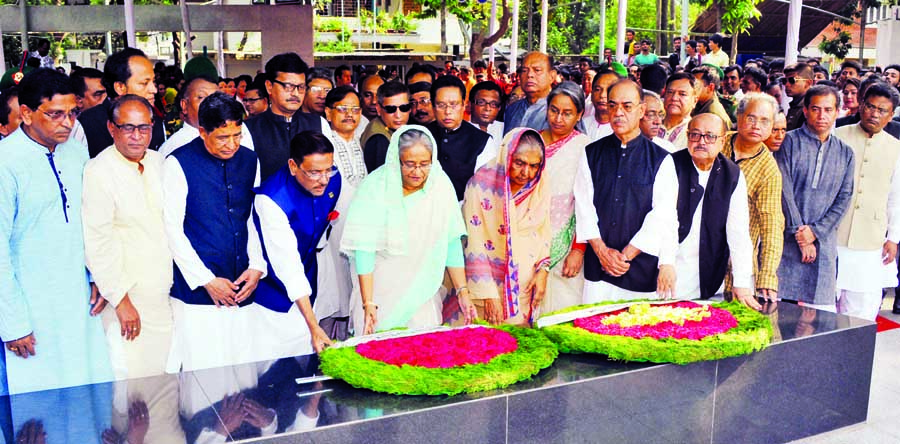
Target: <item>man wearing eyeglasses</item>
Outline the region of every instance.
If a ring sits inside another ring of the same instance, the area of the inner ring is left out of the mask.
[[[470,119],[471,123],[483,131],[487,132],[491,137],[491,143],[495,145],[497,150],[499,150],[499,144],[502,139],[504,132],[504,122],[496,120],[501,107],[502,90],[494,81],[485,81],[477,84],[471,89],[470,104]]]
[[[89,161],[85,167],[82,200],[82,212],[86,263],[102,296],[109,304],[101,314],[109,345],[110,356],[117,379],[149,377],[165,373],[173,326],[169,294],[172,283],[172,258],[166,239],[163,215],[162,155],[148,149],[153,126],[153,106],[145,99],[135,95],[124,95],[112,104],[108,127],[115,143]]]
[[[839,92],[827,85],[816,85],[809,89],[803,99],[805,122],[799,129],[788,131],[780,149],[774,154],[783,178],[782,202],[785,219],[785,231],[782,258],[778,271],[779,297],[794,300],[814,308],[836,312],[836,290],[837,230],[843,216],[853,200],[854,154],[852,149],[831,132],[840,107]]]
[[[453,184],[459,201],[463,199],[466,185],[477,169],[496,157],[496,146],[490,143],[491,136],[463,119],[464,110],[466,106],[466,88],[461,80],[453,76],[444,76],[435,80],[431,89],[431,96],[435,111],[436,120],[427,126],[437,142],[438,160]]]
[[[200,136],[199,127],[199,107],[204,99],[218,90],[215,78],[202,74],[193,78],[187,77],[183,88],[183,95],[180,105],[184,117],[182,127],[170,137],[166,141],[158,150],[164,159],[177,149],[189,143]],[[241,144],[253,151],[254,144],[247,125],[241,125],[242,136]]]
[[[246,124],[256,146],[265,147],[258,153],[262,180],[264,180],[284,166],[290,156],[290,142],[295,135],[306,130],[321,132],[327,128],[327,122],[319,115],[301,111],[307,91],[307,74],[310,67],[295,53],[284,53],[275,56],[266,63],[265,72],[268,77],[266,81],[266,88],[270,101],[269,109],[255,117],[247,120]]]
[[[835,126],[838,128],[859,123],[861,120],[861,116],[863,107],[860,107],[857,113],[836,119]],[[897,139],[900,139],[900,122],[892,119],[889,119],[881,131],[883,131]],[[860,83],[858,97],[864,97],[868,88],[873,85],[879,83],[886,83],[885,80],[882,80],[875,76],[872,76],[867,78]]]
[[[157,90],[152,63],[141,50],[133,48],[126,48],[110,56],[107,60],[104,69],[102,84],[106,89],[107,99],[100,104],[84,112],[78,119],[80,124],[83,128],[77,133],[85,139],[80,141],[87,145],[89,153],[92,158],[114,143],[107,128],[109,109],[113,100],[121,95],[134,94],[145,98],[152,104]],[[154,112],[154,129],[149,148],[157,151],[166,139],[162,114]]]
[[[676,261],[676,297],[709,299],[715,296],[724,281],[730,263],[733,271],[734,281],[732,292],[734,299],[754,309],[762,308],[754,296],[753,285],[752,247],[749,230],[749,214],[746,181],[739,167],[721,154],[727,129],[726,121],[714,114],[707,113],[694,116],[688,126],[688,148],[675,153],[672,157],[679,183],[677,203],[678,225],[678,249]]]
[[[12,394],[105,382],[112,379],[101,321],[90,316],[100,314],[104,304],[97,295],[96,287],[89,285],[85,265],[81,212],[83,168],[88,157],[83,145],[68,140],[78,114],[76,99],[68,78],[55,70],[46,68],[30,71],[19,83],[19,99],[22,122],[19,128],[0,142],[0,149],[4,154],[0,159],[0,231],[3,241],[0,250],[0,285],[0,335],[5,347],[6,380],[0,383]]]
[[[781,173],[775,160],[765,143],[777,125],[776,115],[778,104],[773,97],[762,93],[747,93],[738,105],[737,114],[737,132],[726,137],[723,155],[736,163],[741,170],[747,183],[748,197],[750,239],[753,246],[753,262],[756,291],[767,300],[773,303],[777,301],[778,280],[777,271],[781,259],[784,239],[784,215],[782,209],[782,180]],[[730,276],[726,280],[725,291],[729,293],[732,283]]]
[[[379,86],[376,93],[377,103],[377,117],[371,120],[360,138],[360,142],[363,147],[364,158],[368,171],[371,172],[385,163],[385,159],[392,134],[399,128],[408,123],[413,105],[410,102],[410,97],[408,87],[400,82],[392,81]]]
[[[325,98],[329,91],[333,90],[333,85],[330,72],[324,68],[311,68],[307,77],[308,90],[303,102],[302,111],[306,113],[324,116],[325,108]]]
[[[897,244],[900,238],[900,169],[900,141],[885,132],[884,127],[892,118],[894,109],[900,102],[896,91],[883,81],[867,87],[859,112],[861,120],[856,124],[837,128],[834,133],[853,150],[856,163],[854,174],[854,193],[849,206],[838,228],[837,309],[841,313],[874,321],[880,309],[882,300],[882,288],[897,287],[897,268],[894,262],[897,254]]]
[[[268,351],[270,360],[321,352],[331,342],[327,333],[320,327],[313,309],[318,293],[333,294],[335,288],[319,288],[317,251],[332,222],[329,216],[334,209],[341,193],[341,178],[334,164],[334,147],[327,137],[311,131],[304,131],[295,136],[291,143],[291,156],[286,165],[257,188],[254,203],[254,218],[258,227],[268,265],[266,277],[259,282],[254,301],[267,310],[262,310],[256,338]]]
[[[679,187],[671,157],[668,152],[642,135],[639,123],[645,112],[642,89],[635,82],[623,78],[608,88],[607,108],[610,114],[613,134],[587,146],[580,162],[574,186],[577,237],[580,242],[587,242],[592,246],[585,251],[584,266],[585,283],[584,303],[619,300],[674,297],[675,287],[675,256],[677,248],[677,228],[676,199]]]
[[[786,95],[792,98],[787,114],[787,130],[789,131],[797,129],[803,126],[805,122],[804,102],[804,96],[809,89],[813,86],[814,73],[811,67],[805,63],[802,62],[790,65],[784,68],[784,87]]]
[[[424,126],[434,121],[435,117],[430,95],[431,82],[416,82],[408,86],[410,91],[412,108],[411,119],[413,122]]]
[[[243,108],[237,100],[221,92],[215,92],[203,100],[199,109],[199,137],[176,150],[163,163],[165,229],[175,264],[171,300],[175,325],[167,371],[174,372],[224,366],[267,359],[265,349],[258,347],[252,333],[260,310],[253,303],[253,293],[267,268],[251,212],[255,187],[260,184],[257,154],[242,145]]]

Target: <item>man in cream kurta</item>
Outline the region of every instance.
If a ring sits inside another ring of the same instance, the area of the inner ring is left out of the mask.
[[[101,294],[110,304],[103,310],[102,317],[114,372],[118,379],[146,377],[163,374],[170,346],[173,324],[169,293],[172,282],[172,257],[168,247],[164,226],[161,177],[162,155],[148,149],[152,131],[152,107],[146,99],[127,94],[112,105],[112,118],[107,125],[115,143],[89,162],[85,168],[82,201],[82,217],[84,226],[86,263]]]
[[[900,142],[882,130],[892,116],[892,110],[898,105],[898,99],[886,86],[874,85],[866,90],[866,97],[859,110],[861,118],[860,123],[835,129],[835,135],[851,147],[855,155],[854,190],[850,205],[842,220],[838,230],[837,308],[839,312],[874,321],[881,307],[882,288],[897,286],[897,275],[894,263],[900,232]]]

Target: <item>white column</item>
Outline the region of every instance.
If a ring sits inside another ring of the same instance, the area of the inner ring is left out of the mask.
[[[549,11],[548,0],[541,0],[541,14],[539,46],[539,50],[543,53],[547,53],[547,45],[548,17]]]
[[[1,44],[0,46],[0,68],[4,73],[6,70],[6,64],[4,52]],[[2,42],[2,28],[0,28],[0,42]]]
[[[801,21],[802,9],[803,4],[802,0],[790,0],[790,4],[788,16],[788,21],[785,56],[785,66],[796,63],[798,59],[799,34]]]
[[[616,58],[618,61],[627,60],[627,55],[623,50],[626,39],[625,35],[626,29],[627,7],[627,0],[620,0],[618,4],[617,42],[616,43]]]
[[[19,10],[20,12],[21,30],[21,36],[20,36],[23,53],[29,50],[28,39],[27,34],[28,30],[27,23],[27,1],[23,0],[18,2],[20,6]]]
[[[134,18],[134,0],[125,0],[124,4],[125,18],[126,36],[127,46],[132,48],[136,47],[136,40]]]
[[[217,58],[217,69],[221,77],[227,77],[226,73],[224,55],[224,32],[219,30],[216,34]],[[217,0],[218,6],[223,4],[222,0]]]
[[[512,0],[512,18],[510,46],[509,67],[510,73],[515,73],[517,68],[518,47],[519,21],[519,1],[515,0]]]
[[[598,47],[599,57],[599,62],[602,63],[604,62],[603,58],[605,46],[605,39],[606,17],[606,0],[600,0],[600,13],[599,36],[599,43]]]
[[[688,37],[689,5],[689,0],[682,0],[681,15],[682,20],[681,27],[682,42],[679,61],[684,59],[686,55],[686,49]]]
[[[491,0],[491,15],[489,25],[489,37],[493,35],[496,31],[497,13],[497,7],[496,0]],[[492,65],[495,60],[495,49],[493,44],[489,50],[489,60]]]
[[[189,11],[187,1],[183,0],[179,2],[180,10],[182,18],[182,23],[184,38],[184,51],[182,51],[182,58],[186,61],[190,60],[193,56],[192,39],[191,41],[192,34]]]

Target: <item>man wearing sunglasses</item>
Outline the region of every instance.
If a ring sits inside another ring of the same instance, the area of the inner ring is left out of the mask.
[[[265,72],[268,77],[266,81],[266,88],[270,101],[269,109],[250,119],[246,123],[255,145],[266,148],[258,152],[262,180],[266,179],[285,165],[290,155],[290,142],[295,135],[306,130],[321,132],[328,127],[322,116],[301,111],[307,91],[307,74],[310,67],[295,53],[283,53],[275,56],[266,63]]]
[[[390,139],[395,130],[408,123],[413,106],[410,101],[410,95],[407,86],[399,82],[391,81],[381,85],[376,92],[377,102],[377,117],[371,120],[360,138],[360,142],[362,146],[366,165],[369,172],[384,164]]]
[[[5,265],[0,272],[0,337],[4,343],[6,371],[3,382],[12,394],[110,381],[112,377],[101,322],[91,317],[103,309],[95,287],[89,286],[85,265],[81,212],[83,168],[88,157],[83,144],[68,140],[78,114],[75,95],[66,76],[53,69],[44,68],[31,71],[19,83],[19,98],[22,121],[20,128],[0,142],[0,149],[4,154],[0,166],[0,227],[3,245],[0,249],[0,260]]]
[[[427,126],[437,142],[438,158],[442,168],[449,177],[455,188],[458,200],[462,201],[466,185],[477,169],[495,157],[497,153],[497,145],[490,143],[491,136],[463,119],[466,104],[466,88],[461,79],[453,76],[444,76],[435,80],[431,88],[431,98],[435,111],[435,121]]]
[[[753,285],[753,247],[750,241],[747,184],[739,166],[722,155],[727,127],[726,121],[716,114],[706,113],[694,116],[688,125],[687,135],[688,141],[687,149],[676,152],[672,157],[679,183],[677,204],[678,224],[678,252],[676,258],[676,297],[709,299],[715,296],[724,281],[730,262],[733,274],[732,293],[735,299],[754,309],[762,308],[754,296]]]
[[[108,127],[115,143],[87,163],[84,173],[84,186],[82,198],[82,213],[86,262],[101,295],[109,304],[101,314],[117,379],[149,377],[165,373],[173,326],[169,294],[173,278],[172,257],[166,238],[163,213],[162,156],[148,148],[151,139],[153,112],[151,104],[144,98],[134,95],[124,95],[112,104]]]
[[[267,310],[261,310],[257,341],[269,348],[269,360],[321,352],[331,342],[328,335],[319,325],[313,308],[318,294],[334,294],[334,288],[319,288],[317,253],[321,239],[326,241],[332,221],[329,215],[334,210],[341,191],[341,178],[334,164],[334,147],[327,137],[312,131],[304,131],[295,136],[291,143],[291,155],[286,165],[257,188],[253,212],[268,264],[267,274],[260,282],[255,295],[255,302]]]
[[[807,91],[813,86],[814,74],[812,68],[805,63],[801,62],[796,64],[788,65],[784,70],[785,77],[784,82],[785,93],[792,98],[789,109],[786,115],[787,119],[787,130],[790,131],[799,128],[805,124],[803,98]]]

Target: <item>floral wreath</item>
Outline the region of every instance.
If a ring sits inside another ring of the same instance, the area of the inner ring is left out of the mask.
[[[553,363],[558,354],[557,347],[538,330],[509,326],[476,325],[456,328],[443,327],[426,332],[395,331],[399,337],[384,339],[357,338],[324,350],[320,355],[320,368],[325,375],[341,379],[355,387],[399,395],[454,395],[502,388],[530,378]],[[481,341],[482,347],[464,346],[473,342]],[[434,345],[442,343],[448,344],[444,347]],[[453,340],[443,340],[452,336]]]
[[[595,304],[579,305],[547,314],[541,320],[571,312],[616,304],[628,305],[623,309],[600,315],[587,315],[569,322],[543,326],[540,330],[557,345],[562,353],[593,353],[606,355],[613,360],[685,364],[699,361],[720,359],[747,354],[767,348],[772,336],[772,325],[767,317],[737,302],[724,302],[708,305],[712,315],[706,317],[714,321],[727,322],[727,318],[733,317],[732,324],[725,326],[703,326],[698,329],[709,328],[709,334],[691,334],[690,329],[704,321],[692,321],[689,316],[673,323],[673,318],[664,315],[635,321],[633,316],[625,321],[621,317],[614,322],[624,322],[625,327],[614,326],[610,330],[620,329],[618,334],[602,334],[593,332],[604,328],[602,319],[585,320],[606,316],[629,315],[628,308],[655,303],[675,310],[693,305],[700,306],[691,302],[673,302],[668,305],[661,305],[659,301],[615,301]],[[688,326],[677,325],[679,321]],[[612,322],[604,325],[610,327]]]

